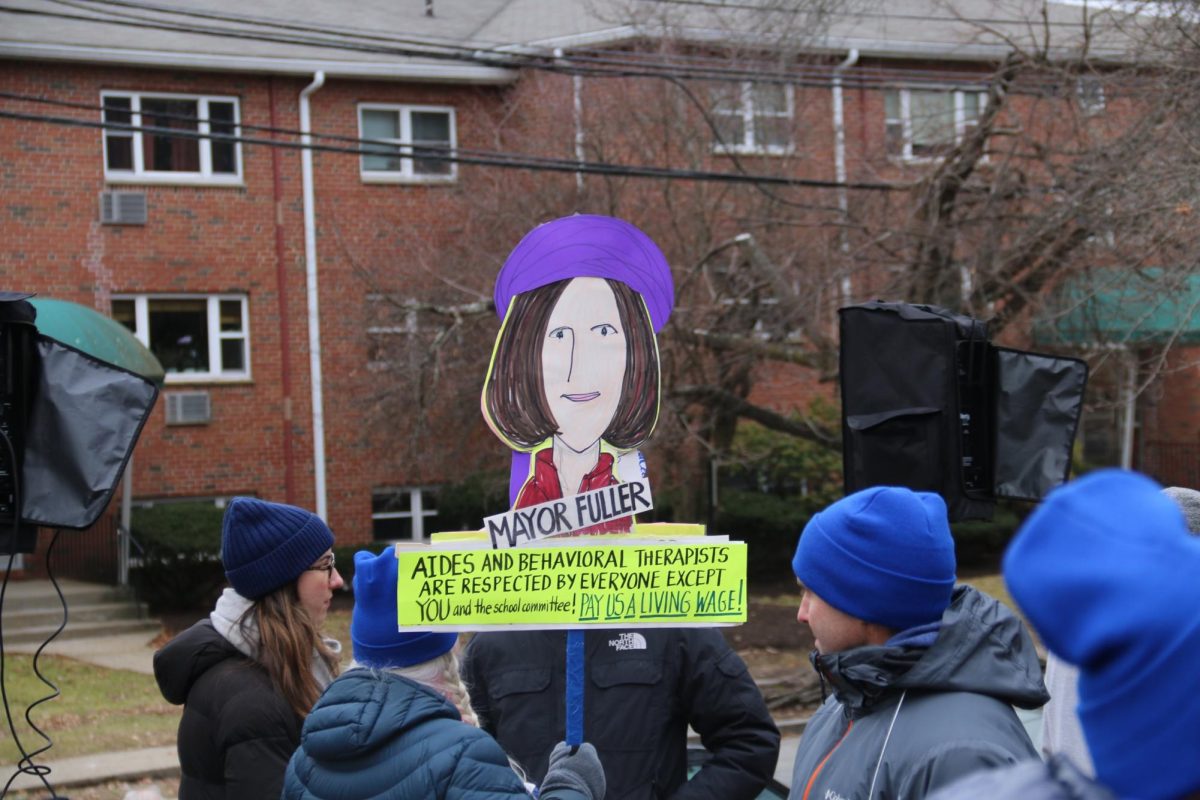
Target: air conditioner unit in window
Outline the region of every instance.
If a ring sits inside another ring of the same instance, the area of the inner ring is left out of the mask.
[[[210,396],[207,391],[189,391],[185,392],[169,392],[165,394],[166,400],[166,420],[168,425],[191,425],[206,424],[211,421],[211,407]]]
[[[100,194],[100,221],[105,224],[138,225],[144,225],[147,221],[147,201],[145,192],[119,191],[107,191]]]

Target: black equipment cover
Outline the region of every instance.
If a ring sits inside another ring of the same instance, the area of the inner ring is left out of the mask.
[[[990,519],[997,497],[1037,500],[1066,480],[1087,377],[1087,365],[1081,360],[998,348],[988,343],[985,323],[932,306],[877,301],[840,309],[841,345],[840,359],[845,491],[849,493],[877,485],[895,485],[939,493],[946,501],[951,520]]]

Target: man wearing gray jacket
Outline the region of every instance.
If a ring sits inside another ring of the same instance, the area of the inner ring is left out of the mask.
[[[938,495],[892,487],[875,487],[848,496],[815,515],[804,529],[792,564],[804,592],[797,619],[811,628],[817,645],[811,661],[832,694],[809,722],[795,758],[790,800],[837,800],[887,798],[914,800],[975,771],[1038,757],[1012,706],[1036,709],[1048,699],[1032,641],[1019,619],[997,601],[968,586],[955,587],[955,557],[945,504]]]

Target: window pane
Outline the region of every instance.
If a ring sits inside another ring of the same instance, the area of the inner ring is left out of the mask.
[[[231,136],[235,134],[234,115],[234,104],[230,102],[223,102],[213,101],[208,103],[208,109],[210,124],[210,131],[215,135]],[[213,173],[236,174],[237,170],[235,143],[214,138],[211,143],[212,151],[212,169]]]
[[[362,134],[364,139],[400,139],[399,114],[394,111],[374,110],[362,110]],[[373,153],[362,157],[362,171],[385,171],[398,172],[402,170],[402,159],[395,155],[396,148],[365,144],[363,148]]]
[[[442,143],[446,145],[450,145],[450,115],[445,112],[412,112],[411,117],[413,143]]]
[[[199,172],[199,141],[194,138],[179,138],[154,132],[143,132],[143,156],[145,168],[152,171]],[[198,130],[198,103],[194,100],[175,100],[159,98],[142,98],[142,122],[143,126],[191,131]]]
[[[717,114],[728,113],[741,114],[741,83],[726,83],[715,86],[711,92],[713,112]]]
[[[221,371],[238,372],[245,371],[245,343],[243,339],[221,339],[221,345]]]
[[[242,302],[239,300],[219,300],[220,326],[220,331],[225,332],[238,332],[242,331]]]
[[[125,326],[131,331],[136,332],[135,302],[132,300],[123,299],[112,301],[112,318],[117,322]]]
[[[410,516],[401,518],[373,519],[373,537],[375,541],[412,540],[412,521]]]
[[[901,112],[900,93],[896,90],[889,90],[885,92],[885,116],[888,121],[901,119]]]
[[[886,151],[888,155],[897,156],[902,156],[904,151],[903,125],[898,121],[893,122],[889,121],[885,126]]]
[[[380,155],[363,155],[362,166],[363,171],[393,171],[398,172],[402,170],[402,159],[396,156]],[[371,149],[382,149],[377,146]]]
[[[964,120],[966,125],[972,125],[978,120],[980,109],[980,94],[973,92],[967,92],[962,94],[963,98]]]
[[[400,139],[398,114],[394,111],[374,110],[362,110],[362,125],[363,137],[369,139]]]
[[[167,372],[209,372],[209,355],[207,333],[207,300],[150,299],[148,303],[150,348]]]
[[[411,494],[407,489],[397,491],[387,491],[372,493],[372,513],[405,512],[411,512]]]
[[[954,93],[942,91],[919,91],[915,90],[910,92],[910,107],[912,131],[913,154],[930,154],[944,149],[955,142]]]
[[[131,107],[131,98],[125,97],[104,97],[102,103],[104,110],[104,121],[108,122],[126,124],[131,124],[132,120]]]
[[[445,153],[451,144],[450,135],[450,115],[445,112],[411,112],[411,121],[414,151],[414,156],[420,156],[427,146],[430,152]],[[413,168],[414,174],[429,175],[447,175],[452,173],[452,162],[434,159],[414,158]]]
[[[785,147],[789,145],[792,119],[789,117],[778,117],[774,116],[764,117],[755,116],[755,144],[759,147]]]
[[[739,116],[715,116],[713,121],[721,137],[723,144],[731,146],[739,146],[745,144],[745,129],[743,117]]]
[[[754,84],[752,90],[753,106],[756,113],[768,112],[787,113],[787,93],[791,87],[781,84]]]
[[[133,140],[131,136],[113,135],[106,135],[107,167],[111,170],[130,170],[134,169],[133,152]]]

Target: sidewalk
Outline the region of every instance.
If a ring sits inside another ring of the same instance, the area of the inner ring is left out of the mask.
[[[175,745],[158,747],[52,760],[44,762],[39,759],[36,763],[52,768],[47,780],[57,790],[108,782],[146,778],[174,777],[179,774],[179,764]],[[30,775],[21,775],[12,783],[11,790],[34,790],[44,788],[40,779]],[[0,778],[0,786],[11,774],[11,768]]]

